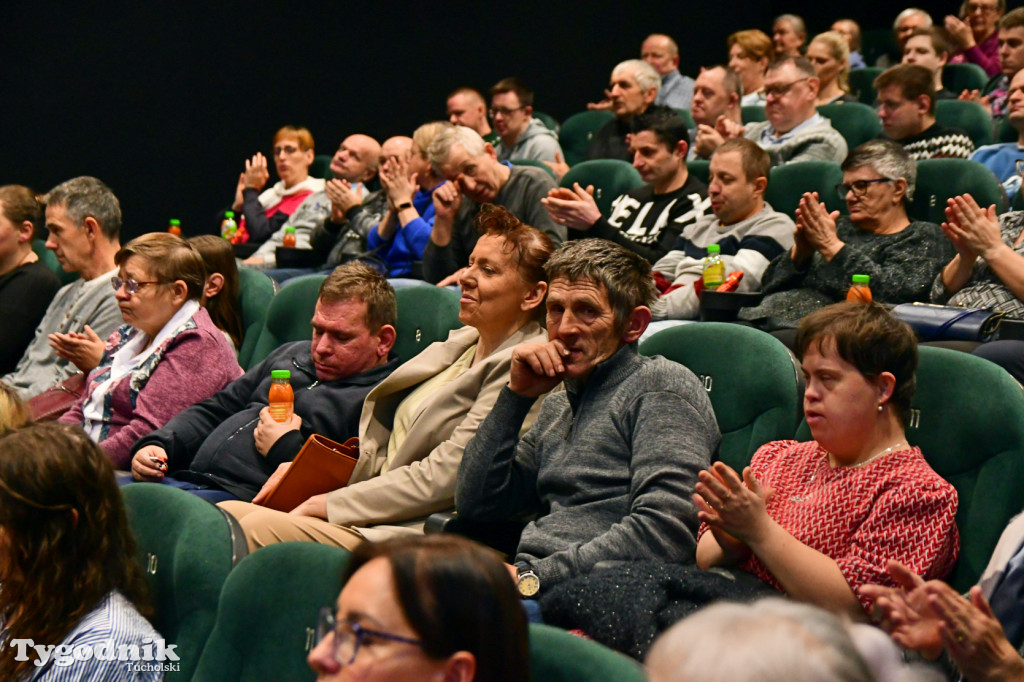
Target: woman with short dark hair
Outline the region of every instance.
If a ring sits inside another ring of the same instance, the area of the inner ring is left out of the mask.
[[[761,446],[741,475],[720,461],[700,474],[694,497],[702,523],[697,548],[698,566],[739,566],[792,597],[865,621],[872,600],[856,591],[862,584],[894,584],[886,569],[890,560],[900,561],[927,578],[941,578],[950,571],[958,555],[959,541],[955,521],[957,494],[953,487],[932,470],[917,447],[909,446],[905,432],[915,385],[917,354],[914,332],[879,305],[845,301],[806,316],[797,332],[796,345],[807,384],[804,396],[804,414],[814,440],[808,442],[780,441]]]
[[[458,536],[436,535],[396,539],[381,543],[364,543],[355,549],[348,565],[349,577],[337,600],[337,609],[325,608],[321,614],[318,645],[307,659],[322,681],[346,679],[419,681],[441,673],[440,679],[463,682],[518,682],[529,678],[529,665],[526,615],[507,569],[493,552]]]

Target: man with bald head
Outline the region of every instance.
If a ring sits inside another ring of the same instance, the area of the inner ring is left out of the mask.
[[[862,40],[862,34],[860,25],[854,20],[849,18],[843,18],[835,21],[831,26],[831,30],[842,34],[846,40],[849,50],[848,63],[850,69],[862,68],[866,66],[865,60],[860,52]]]
[[[480,92],[470,87],[463,86],[450,93],[447,99],[447,118],[452,124],[469,127],[479,134],[485,141],[493,146],[497,146],[500,141],[498,133],[492,129],[488,120],[486,100]]]
[[[641,59],[655,68],[661,78],[661,86],[654,103],[677,109],[688,109],[691,105],[694,89],[694,79],[681,75],[678,69],[679,61],[679,52],[677,43],[669,36],[664,34],[651,34],[642,42]]]
[[[323,263],[328,252],[327,262],[336,265],[342,262],[344,254],[358,254],[365,250],[366,236],[372,226],[378,222],[387,202],[379,191],[371,191],[367,183],[376,184],[377,172],[383,147],[374,139],[366,135],[356,134],[346,137],[333,157],[330,166],[334,178],[328,181],[323,191],[313,193],[304,200],[284,225],[248,259],[243,264],[252,267],[271,270],[270,275],[280,282],[300,274],[311,272],[310,268],[276,269],[276,248],[282,246],[285,232],[289,227],[295,228],[296,250],[315,250],[320,256],[311,258],[312,262]]]

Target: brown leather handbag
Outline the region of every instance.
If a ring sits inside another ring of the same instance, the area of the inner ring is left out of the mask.
[[[86,373],[78,372],[59,384],[30,399],[27,404],[35,421],[39,422],[56,420],[66,412],[81,398],[86,386]]]

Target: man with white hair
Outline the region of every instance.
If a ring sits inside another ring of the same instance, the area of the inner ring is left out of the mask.
[[[494,147],[473,130],[464,126],[455,126],[441,132],[433,139],[427,151],[429,159],[439,176],[449,181],[435,190],[433,196],[435,211],[434,226],[423,256],[424,280],[433,283],[450,284],[457,281],[457,272],[468,265],[468,260],[479,236],[474,227],[474,221],[482,203],[491,203],[504,207],[524,223],[544,232],[558,245],[567,238],[566,228],[553,222],[541,202],[556,185],[550,174],[539,168],[499,162]]]
[[[610,110],[615,114],[615,119],[607,123],[594,134],[587,153],[587,159],[613,158],[631,162],[634,158],[630,153],[626,137],[633,132],[632,121],[654,104],[661,87],[661,78],[655,68],[646,62],[638,59],[622,61],[613,69],[609,86],[605,96],[611,101]]]

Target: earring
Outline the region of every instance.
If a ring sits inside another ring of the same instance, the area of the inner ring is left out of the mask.
[[[880,403],[877,408],[877,410],[880,414],[883,410],[883,405]]]

